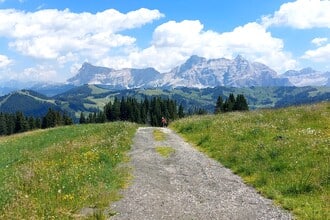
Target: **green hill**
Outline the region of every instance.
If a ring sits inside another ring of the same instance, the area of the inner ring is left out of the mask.
[[[154,88],[144,89],[114,90],[106,86],[96,85],[84,85],[72,89],[63,93],[50,98],[35,92],[25,90],[9,94],[0,98],[0,112],[8,112],[13,113],[17,111],[23,112],[26,116],[43,116],[50,107],[57,110],[65,111],[77,121],[82,111],[87,114],[103,110],[104,106],[116,97],[120,99],[123,97],[132,97],[142,101],[146,97],[160,96],[165,99],[169,98],[176,101],[178,105],[182,105],[187,113],[192,112],[197,109],[204,109],[209,112],[213,112],[218,96],[222,96],[224,100],[231,93],[236,94],[242,94],[246,97],[250,109],[271,108],[276,108],[294,105],[308,104],[330,100],[330,87],[263,87],[235,88],[221,87],[201,89],[193,88],[178,88],[174,89]]]
[[[261,87],[239,88],[220,87],[203,89],[191,88],[184,88],[186,87],[172,89],[156,88],[121,90],[113,90],[109,89],[105,86],[89,85],[85,85],[80,87],[70,90],[65,93],[58,95],[53,98],[70,103],[73,109],[89,111],[95,109],[102,109],[105,104],[113,100],[116,96],[120,98],[129,96],[139,99],[143,99],[146,97],[160,96],[164,98],[169,98],[177,101],[178,104],[182,104],[187,111],[197,108],[203,108],[210,112],[213,112],[218,96],[228,97],[230,93],[237,94],[243,94],[247,99],[250,109],[269,108],[276,108],[294,105],[307,104],[328,100],[330,100],[330,87]]]
[[[44,116],[47,112],[49,108],[56,110],[60,110],[61,108],[55,101],[41,94],[37,93],[33,91],[25,90],[14,92],[0,98],[0,112],[10,113],[14,113],[18,111],[23,112],[27,116],[32,116],[39,117]]]
[[[263,194],[272,199],[295,214],[298,219],[330,219],[329,199],[330,189],[330,101],[317,104],[297,107],[292,107],[274,110],[260,110],[248,112],[238,112],[204,116],[195,116],[175,121],[171,126],[199,149],[229,168],[242,177],[245,181],[253,186]]]

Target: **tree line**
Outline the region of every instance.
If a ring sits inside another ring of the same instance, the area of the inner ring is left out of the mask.
[[[215,114],[228,112],[235,111],[248,111],[249,109],[246,98],[245,98],[243,94],[238,94],[235,99],[235,97],[233,93],[230,93],[229,97],[224,101],[222,97],[220,95],[217,99],[215,108],[214,112]]]
[[[161,118],[164,117],[169,121],[172,121],[184,117],[184,112],[182,104],[178,106],[176,102],[170,99],[163,99],[160,97],[154,97],[150,99],[146,98],[143,100],[139,101],[135,98],[129,97],[126,98],[122,97],[120,101],[116,96],[113,101],[111,101],[105,105],[103,111],[96,113],[91,113],[87,116],[82,112],[80,116],[79,122],[82,124],[87,123],[99,123],[117,121],[127,121],[134,122],[140,124],[148,124],[152,126],[162,126]]]
[[[79,124],[92,123],[101,123],[117,121],[128,121],[140,124],[147,124],[153,126],[161,126],[162,124],[161,118],[165,117],[168,122],[181,118],[185,116],[184,110],[182,105],[177,105],[176,101],[169,99],[170,98],[164,99],[160,97],[146,98],[143,100],[139,101],[135,98],[130,97],[122,98],[115,97],[113,101],[111,101],[104,106],[103,110],[85,115],[82,111],[79,120]],[[26,117],[22,112],[10,113],[4,113],[0,112],[0,135],[10,135],[36,129],[53,127],[73,124],[73,120],[65,113],[49,108],[45,116],[40,118],[36,117]],[[228,98],[224,101],[221,96],[218,97],[214,112],[215,114],[233,111],[244,111],[249,110],[247,102],[244,95],[240,94],[235,97],[231,92]],[[206,114],[207,112],[203,109],[197,109],[191,114]]]
[[[60,112],[54,110],[50,108],[46,114],[46,115],[40,118],[36,117],[29,116],[31,117],[24,116],[23,112],[10,113],[6,113],[0,112],[0,136],[5,135],[9,135],[28,131],[38,129],[42,129],[59,126],[65,125],[69,125],[73,124],[73,120],[65,113]]]

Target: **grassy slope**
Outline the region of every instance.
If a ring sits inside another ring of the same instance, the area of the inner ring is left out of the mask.
[[[330,219],[330,102],[307,106],[293,107],[275,110],[261,110],[249,112],[240,112],[211,116],[191,117],[174,122],[171,126],[189,141],[195,144],[198,148],[228,167],[241,176],[248,183],[252,185],[265,195],[273,199],[283,207],[293,212],[298,219]]]
[[[91,207],[101,211],[113,201],[119,198],[118,189],[124,187],[129,176],[128,171],[116,165],[127,159],[124,154],[130,149],[132,137],[138,125],[127,123],[107,123],[109,124],[85,125],[78,125],[28,133],[7,137],[0,137],[0,219],[23,219],[27,217],[31,219],[70,219],[78,216],[81,209]]]

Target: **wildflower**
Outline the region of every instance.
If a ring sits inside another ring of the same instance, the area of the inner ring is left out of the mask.
[[[74,198],[75,197],[71,194],[66,194],[63,196],[63,200],[73,200]]]

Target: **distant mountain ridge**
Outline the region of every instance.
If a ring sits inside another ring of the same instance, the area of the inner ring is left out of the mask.
[[[222,86],[229,87],[247,87],[256,86],[260,87],[267,86],[292,86],[288,79],[278,77],[276,72],[263,64],[254,62],[252,63],[242,57],[239,55],[233,60],[223,58],[217,59],[206,59],[201,57],[195,56],[190,57],[185,63],[175,68],[168,73],[165,73],[165,79],[162,84],[174,87],[193,87],[202,88]]]
[[[317,71],[309,67],[307,68],[301,69],[300,71],[292,70],[290,70],[281,75],[284,77],[287,77],[293,85],[300,87],[305,86],[330,86],[329,81],[330,83],[330,72],[323,72]]]
[[[145,87],[143,86],[151,87],[156,86],[155,81],[160,80],[161,75],[158,71],[153,68],[137,69],[133,69],[127,68],[119,70],[104,67],[94,66],[88,63],[84,63],[76,75],[68,80],[68,82],[73,84],[77,86],[85,84],[96,84],[109,85],[116,89],[123,89]]]
[[[165,73],[161,73],[153,68],[139,69],[127,69],[115,70],[110,68],[95,66],[88,63],[84,63],[76,75],[67,81],[76,85],[89,84],[100,84],[112,86],[118,89],[123,88],[127,89],[131,88],[154,87],[189,87],[202,88],[222,86],[233,87],[268,86],[292,86],[288,79],[279,77],[275,71],[263,64],[254,62],[250,62],[239,55],[233,60],[223,58],[215,59],[208,59],[194,55],[189,58],[185,63],[174,68],[169,72]]]
[[[212,88],[220,86],[229,87],[240,87],[294,86],[298,87],[311,86],[323,86],[330,87],[330,71],[326,72],[317,71],[310,68],[305,68],[301,70],[290,70],[282,74],[279,74],[264,64],[256,62],[251,62],[239,55],[234,59],[219,58],[217,59],[208,59],[194,55],[187,60],[170,71],[162,73],[151,67],[142,69],[130,68],[126,68],[117,70],[112,68],[97,66],[87,63],[83,63],[81,67],[73,77],[69,79],[64,83],[7,81],[0,83],[0,95],[4,95],[17,90],[26,89],[33,90],[51,97],[64,92],[72,88],[86,84],[103,85],[110,89],[118,90],[122,89],[143,88],[176,88],[180,87],[201,88]]]

